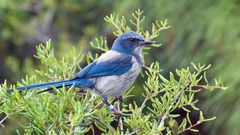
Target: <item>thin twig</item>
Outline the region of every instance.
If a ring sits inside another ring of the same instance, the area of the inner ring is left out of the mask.
[[[137,133],[134,131],[132,132],[128,135],[133,135]]]
[[[148,99],[149,98],[145,98],[139,110],[138,114],[140,114],[142,111]]]
[[[159,129],[163,127],[164,125],[165,119],[167,118],[167,114],[168,115],[170,110],[172,109],[173,105],[178,99],[182,91],[183,89],[183,91],[187,89],[191,83],[192,82],[187,82],[184,88],[179,90],[179,91],[174,101],[173,100],[170,106],[169,106],[167,111],[166,111],[161,119],[161,120],[158,126]]]
[[[91,103],[96,99],[96,95],[94,94],[92,95],[91,96],[91,97],[86,105],[86,110],[88,110],[88,108],[89,108]]]
[[[161,120],[158,126],[158,129],[162,128],[164,125],[165,119],[167,118],[167,114],[168,115],[170,110],[172,109],[174,102],[171,102],[173,103],[169,106],[167,111],[166,111],[161,119]]]
[[[129,135],[133,135],[138,133],[137,132],[141,131],[141,129],[136,129],[136,130],[131,132]]]
[[[124,134],[123,124],[122,117],[119,117],[119,126],[121,131],[121,135],[125,135]],[[121,107],[121,102],[123,101],[118,100],[118,110],[120,110],[120,112],[122,108]]]
[[[170,106],[169,106],[167,111],[166,111],[161,119],[161,120],[158,126],[159,129],[163,127],[164,125],[165,119],[167,118],[167,114],[168,115],[170,110],[172,109],[173,105],[175,102],[176,101],[177,101],[181,93],[181,90],[180,90],[177,95],[175,99],[175,101],[173,101]],[[185,89],[186,88],[182,89],[185,90]]]
[[[9,114],[5,116],[0,122],[1,127],[5,127],[2,123],[11,115]]]
[[[200,121],[202,122],[198,122],[194,124],[183,130],[178,132],[177,134],[180,134],[187,131],[192,129],[194,127],[198,125],[203,123],[205,121]]]

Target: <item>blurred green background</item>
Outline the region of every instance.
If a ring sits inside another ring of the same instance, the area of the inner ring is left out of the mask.
[[[167,19],[171,28],[161,33],[157,41],[164,45],[151,51],[151,54],[147,56],[146,61],[147,65],[154,61],[159,61],[165,75],[176,68],[189,66],[191,62],[198,63],[212,64],[209,79],[221,77],[225,85],[230,88],[225,91],[206,92],[198,97],[202,99],[200,104],[204,109],[204,113],[209,116],[216,116],[217,119],[209,123],[198,127],[202,132],[193,134],[226,135],[240,135],[239,123],[240,119],[240,91],[238,88],[240,85],[240,0],[220,0],[216,1],[204,0],[150,0],[152,1],[138,0],[133,1],[125,0],[120,1],[104,0],[99,1],[93,0],[84,1],[82,0],[40,0],[0,0],[0,81],[1,83],[6,79],[12,83],[19,80],[27,74],[31,74],[39,64],[33,56],[35,52],[35,46],[41,43],[45,43],[50,37],[57,53],[60,57],[64,56],[66,49],[72,46],[83,47],[86,51],[91,51],[89,42],[95,37],[102,35],[107,37],[110,45],[116,37],[112,34],[112,28],[105,23],[103,17],[113,12],[130,18],[132,12],[137,9],[142,9],[146,18],[146,27],[150,28],[149,22],[159,19]],[[25,120],[17,117],[7,121],[5,128],[0,128],[0,133],[10,134],[14,134],[17,127],[17,122]],[[139,82],[137,87],[142,87]]]

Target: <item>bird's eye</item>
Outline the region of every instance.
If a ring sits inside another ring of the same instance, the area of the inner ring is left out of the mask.
[[[136,42],[138,40],[135,38],[131,37],[128,39],[132,42]]]

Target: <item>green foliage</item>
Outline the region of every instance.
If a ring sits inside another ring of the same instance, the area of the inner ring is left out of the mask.
[[[186,66],[189,62],[200,63],[205,63],[214,65],[208,73],[209,82],[215,82],[214,78],[221,76],[223,81],[229,88],[227,91],[216,91],[210,94],[208,93],[199,95],[199,98],[205,99],[200,104],[203,108],[207,116],[215,115],[218,119],[208,124],[204,124],[204,132],[201,134],[217,135],[215,134],[232,135],[240,134],[240,129],[238,125],[240,117],[240,104],[239,100],[240,94],[239,90],[240,74],[240,66],[239,62],[240,56],[240,44],[239,39],[240,27],[235,27],[240,25],[239,13],[237,12],[239,9],[239,0],[220,0],[216,1],[202,0],[199,1],[193,0],[170,1],[166,0],[158,0],[154,1],[149,1],[144,3],[144,7],[145,15],[152,20],[156,18],[167,17],[169,22],[172,26],[172,28],[157,38],[166,46],[160,47],[164,50],[153,51],[154,55],[150,55],[148,59],[156,59],[160,61],[163,69],[164,69],[163,74],[166,75],[172,70],[180,66]],[[127,12],[131,9],[125,10],[120,13],[123,14]]]
[[[78,50],[80,49],[76,50],[74,47],[65,53],[65,58],[64,56],[61,60],[57,60],[57,59],[54,54],[54,50],[51,47],[50,40],[49,43],[45,46],[41,44],[40,45],[36,47],[37,53],[35,57],[40,60],[42,65],[46,65],[42,68],[44,68],[44,70],[36,70],[37,74],[51,80],[62,79],[66,79],[72,77],[77,69],[79,69],[79,66],[83,59],[83,53],[82,49]]]
[[[16,91],[16,86],[20,86],[40,83],[40,80],[52,81],[64,79],[72,77],[76,71],[80,70],[79,66],[83,59],[84,54],[74,48],[68,51],[63,58],[57,58],[50,41],[43,45],[39,45],[37,48],[36,58],[40,60],[42,67],[35,72],[30,78],[28,76],[16,85],[8,87],[7,81],[1,85],[0,92],[0,113],[5,113],[6,117],[0,122],[1,125],[5,119],[18,114],[23,116],[28,119],[27,124],[19,123],[26,134],[79,134],[100,132],[104,133],[113,134],[180,134],[186,131],[190,131],[197,132],[196,126],[202,123],[215,119],[215,117],[209,118],[205,118],[201,110],[195,105],[199,102],[195,95],[203,90],[226,89],[218,79],[214,85],[209,85],[206,73],[210,66],[192,64],[192,66],[180,69],[176,69],[175,72],[169,72],[170,78],[168,79],[161,74],[160,66],[158,62],[152,63],[149,67],[145,66],[145,82],[141,91],[144,101],[139,105],[135,103],[123,104],[122,111],[130,115],[117,118],[108,110],[101,101],[101,99],[90,92],[79,92],[79,89],[73,87],[69,88],[63,88],[60,90],[54,89],[54,94],[50,93],[44,93],[38,94],[37,91],[22,92],[20,93]],[[142,34],[147,38],[154,39],[159,36],[160,31],[168,28],[166,21],[156,21],[152,26],[151,32],[144,30],[141,25],[145,18],[142,15],[142,11],[138,10],[132,14],[133,18],[130,22],[135,28],[133,30],[123,16],[121,19],[116,15],[107,16],[105,20],[117,28],[114,34],[118,35],[125,31],[134,30]],[[104,37],[99,37],[90,43],[93,48],[102,51],[110,50]],[[195,123],[191,120],[189,116],[193,112],[199,112],[199,120]],[[98,53],[93,54],[88,53],[87,61],[90,62],[98,57]],[[179,114],[173,111],[181,109],[186,112],[186,116],[182,120]],[[10,88],[14,88],[14,93],[7,93],[6,90]],[[124,99],[130,98],[129,92],[124,94]],[[146,106],[148,102],[151,106]]]
[[[125,32],[130,31],[132,30],[137,32],[144,36],[146,38],[151,40],[157,37],[162,30],[170,28],[167,23],[167,20],[161,21],[156,20],[153,24],[152,22],[152,27],[151,32],[147,30],[144,30],[143,26],[142,25],[143,21],[145,20],[145,16],[142,15],[143,13],[144,12],[139,9],[132,13],[132,15],[133,19],[130,19],[130,23],[134,26],[134,29],[131,29],[126,20],[124,16],[120,17],[114,13],[109,16],[107,16],[103,19],[107,22],[112,24],[117,30],[114,32],[113,32],[117,37]]]

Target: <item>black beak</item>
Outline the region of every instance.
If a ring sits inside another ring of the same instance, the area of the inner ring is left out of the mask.
[[[155,42],[148,39],[145,39],[142,44],[143,45],[149,45],[154,43]]]

